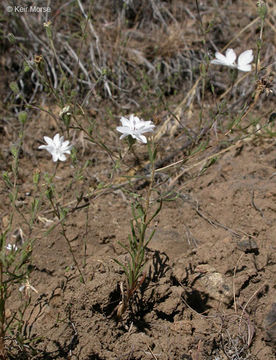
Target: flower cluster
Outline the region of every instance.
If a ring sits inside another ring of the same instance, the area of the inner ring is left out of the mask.
[[[251,50],[247,50],[240,54],[238,58],[237,63],[236,62],[237,55],[233,49],[228,49],[226,52],[225,56],[217,51],[215,54],[216,59],[212,60],[211,62],[212,64],[223,65],[233,68],[236,68],[241,71],[246,72],[251,71],[251,67],[252,67],[251,63],[253,60],[253,51]]]
[[[120,122],[121,120],[122,126],[117,127],[116,130],[122,133],[121,137],[120,135],[120,140],[130,135],[133,138],[143,143],[147,143],[147,139],[143,134],[148,132],[152,132],[155,126],[152,122],[153,121],[145,121],[138,118],[140,117],[134,116],[132,113],[129,118],[121,117]]]

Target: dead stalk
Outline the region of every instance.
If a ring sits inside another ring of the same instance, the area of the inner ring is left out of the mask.
[[[5,322],[5,297],[3,283],[3,265],[1,261],[0,264],[0,280],[1,292],[0,290],[1,297],[0,302],[1,300],[0,309],[0,358],[1,360],[5,360],[6,359],[5,350],[5,339],[4,341],[5,333],[5,328],[4,330]]]

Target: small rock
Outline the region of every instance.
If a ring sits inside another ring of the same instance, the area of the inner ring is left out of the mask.
[[[188,277],[187,270],[183,265],[179,266],[176,266],[174,270],[174,276],[179,283],[180,284],[184,282],[187,278]]]
[[[9,215],[6,215],[2,217],[2,221],[3,227],[5,230],[9,225],[10,218]]]
[[[269,340],[273,342],[276,346],[276,303],[273,303],[270,310],[266,316],[264,322],[264,327],[265,329]]]
[[[257,244],[255,240],[248,238],[250,239],[243,239],[237,243],[237,248],[240,250],[245,252],[246,253],[253,253],[257,254],[258,252],[258,248]]]
[[[195,271],[201,273],[201,275],[197,281],[203,288],[203,291],[209,295],[210,297],[223,303],[228,304],[232,301],[233,296],[232,291],[232,284],[231,280],[215,270],[216,269],[207,264],[201,264],[196,267]],[[197,290],[202,291],[202,288]]]
[[[173,313],[177,311],[177,307],[178,307],[180,303],[180,299],[174,298],[169,298],[159,304],[155,307],[155,309],[159,314],[159,312],[168,316],[172,316]]]

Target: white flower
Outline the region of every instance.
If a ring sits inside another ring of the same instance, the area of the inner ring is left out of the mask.
[[[68,105],[66,106],[59,112],[59,116],[62,117],[64,116],[62,115],[71,115],[70,110],[70,106]]]
[[[250,64],[253,60],[253,51],[251,50],[247,50],[240,54],[238,61],[237,68],[241,71],[247,72],[252,70],[251,69],[252,65]]]
[[[65,154],[70,154],[72,146],[73,145],[69,145],[69,141],[64,141],[64,137],[59,135],[60,134],[56,134],[53,139],[50,138],[44,135],[44,139],[47,144],[48,145],[43,145],[39,146],[39,149],[44,149],[48,151],[52,156],[53,161],[55,162],[58,160],[63,161],[67,160]]]
[[[233,68],[237,68],[238,70],[246,72],[251,71],[251,64],[250,64],[253,60],[253,51],[251,50],[247,50],[240,54],[238,58],[237,65],[235,61],[237,57],[235,51],[232,49],[227,49],[225,57],[222,53],[216,52],[215,55],[216,59],[212,60],[211,62],[212,64],[223,65]]]
[[[6,247],[7,250],[10,251],[17,251],[18,249],[18,247],[14,244],[12,244],[8,243]]]
[[[43,26],[47,28],[51,26],[52,22],[50,21],[46,22],[45,23],[44,21]]]
[[[116,127],[117,131],[121,132],[123,135],[119,136],[121,140],[129,135],[133,138],[144,143],[147,143],[147,139],[143,134],[142,136],[143,133],[152,132],[155,126],[151,121],[145,121],[138,118],[140,117],[134,116],[132,113],[129,118],[121,117],[120,122],[121,120],[122,126]]]
[[[24,288],[25,289],[25,293],[28,295],[30,294],[30,290],[32,290],[36,293],[38,294],[38,292],[30,283],[28,279],[27,279],[25,284],[24,284],[19,287],[19,291],[22,292],[23,292]]]
[[[232,49],[227,49],[226,54],[226,56],[225,56],[217,51],[215,54],[216,59],[212,60],[211,63],[213,64],[229,66],[230,67],[235,68],[236,66],[235,62],[236,58],[236,54],[234,50]]]

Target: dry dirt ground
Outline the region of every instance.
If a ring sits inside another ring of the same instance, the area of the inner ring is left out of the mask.
[[[275,321],[276,224],[275,219],[276,180],[275,145],[274,140],[255,138],[222,154],[213,165],[192,176],[193,171],[180,177],[170,202],[164,202],[163,208],[153,225],[157,230],[148,247],[146,271],[147,275],[128,310],[120,321],[114,317],[114,310],[121,300],[120,282],[124,280],[122,271],[112,258],[126,261],[125,251],[118,245],[119,241],[126,242],[130,227],[129,222],[131,217],[129,201],[120,189],[107,191],[85,200],[90,206],[78,210],[69,216],[67,223],[67,234],[78,262],[81,266],[86,284],[80,282],[80,278],[65,240],[61,235],[58,226],[45,237],[45,232],[57,221],[44,202],[32,237],[36,239],[33,246],[31,284],[38,292],[32,292],[30,304],[24,315],[24,336],[33,340],[25,349],[25,358],[14,341],[8,343],[15,358],[54,359],[190,359],[194,360],[207,359],[275,359],[276,326]],[[38,141],[32,143],[30,135],[25,142],[29,152],[21,158],[19,186],[19,207],[27,209],[30,205],[33,190],[32,177],[33,170],[52,172],[53,166],[48,153],[37,150]],[[55,180],[63,205],[72,199],[72,194],[81,188],[81,183],[73,183],[68,189],[68,179],[73,178],[74,168],[63,162],[58,169]],[[86,149],[83,156],[88,159],[98,158],[98,162],[93,162],[82,181],[93,186],[93,174],[102,174],[108,161],[106,156]],[[10,201],[3,190],[1,196],[2,221],[5,221]],[[12,311],[18,304],[19,292],[16,288],[8,306]],[[37,140],[45,130],[37,127],[35,118],[30,125]],[[10,147],[12,138],[1,134],[2,151]],[[15,224],[24,228],[21,216],[16,216]]]
[[[177,108],[183,128],[175,120],[176,132],[164,131],[158,143],[158,161],[170,156],[159,168],[185,158],[206,140],[206,151],[189,157],[189,161],[156,174],[156,185],[165,198],[162,209],[149,230],[157,229],[147,249],[146,276],[121,320],[115,317],[115,310],[122,299],[120,287],[125,278],[121,268],[115,263],[114,258],[124,263],[128,257],[119,242],[126,244],[130,230],[132,192],[144,195],[148,185],[144,178],[130,186],[121,176],[134,165],[134,157],[128,153],[121,169],[111,169],[114,165],[103,150],[85,140],[81,133],[71,129],[70,134],[66,133],[64,124],[57,124],[46,112],[26,108],[24,101],[12,97],[9,85],[12,80],[25,84],[26,101],[57,114],[61,109],[41,84],[31,102],[34,82],[28,95],[28,74],[24,74],[22,55],[7,41],[9,31],[17,36],[17,47],[25,48],[29,60],[40,54],[58,75],[59,68],[46,36],[43,18],[26,15],[21,20],[13,14],[3,13],[3,44],[0,48],[0,92],[4,99],[1,103],[0,136],[0,170],[12,174],[11,146],[18,143],[19,126],[16,111],[27,109],[28,115],[19,162],[18,195],[12,228],[7,241],[14,241],[13,233],[20,228],[25,240],[33,240],[29,282],[36,290],[29,295],[18,291],[20,283],[13,287],[6,309],[7,320],[11,321],[15,311],[24,301],[29,303],[25,311],[15,317],[23,326],[17,328],[17,338],[8,332],[6,344],[10,359],[135,360],[275,360],[276,347],[276,163],[275,124],[271,123],[271,137],[265,135],[264,129],[245,140],[238,141],[247,132],[254,121],[264,126],[268,125],[269,114],[275,111],[275,3],[271,1],[261,50],[262,72],[242,74],[234,87],[228,69],[210,66],[204,98],[199,69],[205,58],[205,49],[211,57],[218,50],[231,46],[239,53],[252,47],[255,57],[260,30],[256,1],[218,1],[198,2],[207,36],[203,36],[195,1],[136,1],[138,11],[124,10],[122,2],[114,1],[114,8],[105,0],[99,1],[82,1],[87,12],[90,3],[96,8],[91,18],[100,39],[99,68],[110,68],[106,84],[91,60],[90,43],[96,42],[93,34],[80,46],[80,26],[83,22],[83,13],[74,7],[76,2],[66,2],[66,12],[61,1],[53,2],[53,34],[59,58],[73,73],[78,66],[75,58],[65,45],[67,40],[75,51],[89,71],[94,91],[82,85],[74,90],[75,81],[67,73],[70,91],[76,90],[81,104],[88,92],[90,97],[84,107],[90,117],[96,121],[102,139],[114,152],[127,150],[115,130],[121,115],[138,111],[147,120],[154,119],[157,132]],[[76,209],[70,212],[66,220],[66,234],[84,277],[82,282],[58,221],[45,198],[44,172],[53,174],[54,166],[48,153],[37,149],[43,142],[43,136],[54,136],[58,132],[70,138],[77,151],[77,161],[60,163],[54,179],[59,204],[72,210],[81,191],[86,195]],[[224,136],[227,126],[241,114],[256,95],[256,74],[261,85],[270,75],[274,92],[263,93],[240,127]],[[1,228],[6,229],[11,208],[8,192],[1,178],[0,189]],[[41,195],[41,205],[29,239],[27,225],[32,201]],[[146,146],[137,145],[136,152],[142,164],[147,158]],[[170,10],[161,16],[151,4],[161,3]],[[42,175],[37,192],[33,184],[33,174],[37,171]],[[203,110],[206,127],[198,126],[200,106]],[[105,87],[107,83],[113,92],[111,102]],[[136,169],[131,174],[146,177]],[[155,87],[163,91],[161,100]],[[102,3],[106,6],[106,13],[101,13]],[[80,69],[78,75],[83,81],[83,75]],[[103,188],[109,181],[113,186]]]

